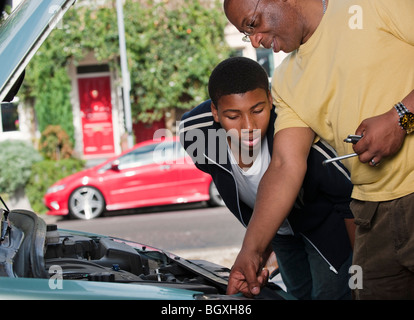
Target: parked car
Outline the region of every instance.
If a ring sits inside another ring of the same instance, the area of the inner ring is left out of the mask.
[[[131,149],[92,168],[76,173],[58,181],[49,188],[44,196],[44,203],[49,208],[48,215],[69,215],[76,218],[85,219],[92,219],[107,211],[173,204],[206,201],[212,206],[222,205],[222,200],[212,180],[211,176],[197,169],[190,157],[186,154],[177,137],[157,141],[151,140],[140,143]]]

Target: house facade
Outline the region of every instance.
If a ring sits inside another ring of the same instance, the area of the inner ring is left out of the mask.
[[[119,154],[128,147],[125,126],[125,115],[120,77],[105,61],[98,61],[91,52],[80,63],[69,65],[69,74],[72,84],[72,89],[70,98],[72,107],[75,143],[74,148],[77,155],[85,160],[98,161]],[[41,136],[36,127],[35,115],[32,108],[27,107],[16,98],[12,103],[2,104],[0,118],[0,141],[4,140],[17,139],[31,141],[36,141]],[[225,30],[226,40],[230,47],[240,56],[244,56],[256,60],[267,70],[270,78],[274,69],[285,56],[283,52],[276,54],[270,49],[259,48],[255,49],[248,43],[242,41],[242,36],[238,30],[229,24]],[[166,127],[162,120],[148,125],[142,123],[134,124],[133,131],[136,143],[151,138],[155,130]],[[177,112],[177,122],[182,115]]]

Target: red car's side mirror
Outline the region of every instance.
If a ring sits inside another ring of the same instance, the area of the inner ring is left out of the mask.
[[[111,163],[111,170],[118,171],[119,171],[119,160],[115,160],[115,161]]]

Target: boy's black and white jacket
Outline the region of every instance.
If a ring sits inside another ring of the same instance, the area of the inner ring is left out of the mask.
[[[340,162],[335,162],[325,166],[321,164],[325,160],[336,156],[335,151],[325,141],[319,141],[312,146],[308,159],[307,171],[302,188],[295,205],[287,218],[294,233],[299,233],[308,239],[329,264],[332,270],[336,272],[351,253],[351,248],[344,222],[344,218],[353,218],[349,205],[352,186],[348,172]],[[219,123],[214,121],[211,111],[211,102],[208,100],[183,115],[179,131],[181,144],[193,160],[197,168],[211,175],[215,184],[227,207],[243,225],[247,226],[251,217],[253,210],[240,200],[236,183],[227,151],[227,146],[223,148],[221,141],[226,141],[226,133]],[[267,133],[269,151],[272,155],[274,130],[274,124],[276,117],[276,113],[272,111]]]

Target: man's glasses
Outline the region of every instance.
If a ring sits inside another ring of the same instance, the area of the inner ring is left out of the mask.
[[[256,4],[252,19],[250,23],[246,26],[247,30],[241,32],[245,35],[242,37],[242,41],[245,42],[250,42],[250,37],[253,33],[255,28],[254,25],[256,18],[256,13],[260,0],[258,0],[257,4]]]

